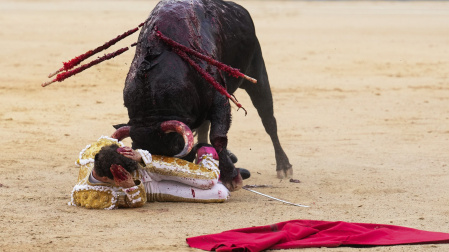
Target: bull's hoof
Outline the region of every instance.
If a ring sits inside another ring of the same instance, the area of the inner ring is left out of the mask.
[[[239,168],[239,171],[242,178],[244,180],[248,179],[251,175],[250,171],[246,169],[242,168]]]
[[[293,170],[292,167],[291,167],[286,170],[277,170],[277,178],[282,179],[287,178],[291,178],[293,174]]]
[[[237,156],[228,149],[227,148],[228,155],[232,162],[233,163],[235,164],[238,160]]]
[[[228,190],[232,192],[232,191],[236,191],[242,188],[243,186],[243,181],[242,177],[239,172],[239,174],[235,177],[229,182],[223,182],[223,184]]]

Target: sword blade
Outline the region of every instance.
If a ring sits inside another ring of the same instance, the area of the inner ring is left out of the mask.
[[[260,195],[276,200],[284,203],[297,206],[302,207],[310,207],[306,205],[292,203],[284,200],[279,199],[269,195],[264,194],[254,190],[248,188],[242,187],[244,189]]]

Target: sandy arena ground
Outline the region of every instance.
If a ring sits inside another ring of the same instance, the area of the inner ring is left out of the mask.
[[[269,224],[295,219],[308,219],[390,224],[449,233],[449,2],[306,2],[284,1],[239,1],[252,15],[263,51],[272,87],[280,138],[294,168],[294,178],[301,180],[299,184],[276,178],[274,154],[271,142],[246,94],[240,90],[235,94],[248,111],[246,118],[243,111],[233,111],[233,124],[229,134],[229,148],[239,156],[239,166],[252,170],[252,176],[245,184],[274,186],[256,190],[293,202],[312,206],[307,208],[291,206],[242,190],[235,192],[226,204],[153,203],[142,208],[110,211],[84,209],[67,205],[78,171],[74,163],[80,150],[103,135],[109,135],[114,131],[111,125],[128,122],[127,112],[123,105],[122,88],[135,49],[62,82],[43,88],[39,85],[47,79],[47,74],[59,68],[62,62],[95,47],[142,22],[148,16],[157,1],[110,1],[2,0],[0,4],[0,137],[1,141],[0,166],[0,251],[197,251],[186,246],[185,238],[238,228]],[[308,249],[300,251],[449,251],[449,244],[359,248]],[[138,38],[136,34],[111,49],[128,46]]]

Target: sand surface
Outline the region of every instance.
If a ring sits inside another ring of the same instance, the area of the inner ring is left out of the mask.
[[[95,47],[142,22],[148,16],[157,1],[24,1],[2,0],[0,4],[0,140],[0,251],[197,251],[186,246],[185,238],[238,228],[269,224],[295,219],[306,219],[390,224],[449,233],[449,2],[341,2],[239,1],[252,15],[265,58],[273,93],[280,138],[294,168],[294,177],[302,183],[294,183],[276,178],[273,147],[246,93],[239,91],[235,94],[248,111],[247,116],[233,108],[233,124],[229,133],[229,148],[239,156],[238,166],[252,170],[252,177],[245,184],[273,186],[256,190],[282,199],[312,206],[303,208],[288,205],[242,190],[233,193],[229,201],[223,204],[153,203],[142,208],[110,211],[90,210],[67,205],[78,171],[74,163],[81,149],[102,135],[109,135],[114,131],[111,125],[128,122],[127,112],[123,105],[122,89],[134,50],[64,81],[43,88],[39,85],[47,79],[47,74],[61,67],[62,62]],[[406,246],[363,248],[306,249],[302,251],[449,251],[449,245],[416,245]],[[112,49],[128,46],[138,38],[136,34]]]

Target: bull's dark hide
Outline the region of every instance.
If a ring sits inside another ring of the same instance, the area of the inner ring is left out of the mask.
[[[229,185],[236,174],[234,166],[226,154],[227,135],[231,122],[231,112],[229,100],[217,91],[167,45],[156,36],[155,28],[176,42],[198,51],[226,64],[239,69],[244,73],[257,79],[259,83],[253,84],[246,80],[232,77],[201,61],[197,61],[203,69],[207,70],[212,76],[232,94],[238,88],[242,88],[248,93],[262,120],[265,129],[272,139],[275,150],[278,174],[291,173],[291,166],[278,140],[276,121],[273,115],[273,102],[269,83],[261,50],[250,14],[242,7],[232,2],[205,0],[166,0],[158,3],[148,18],[140,33],[135,55],[128,73],[124,89],[124,102],[129,114],[130,135],[133,142],[133,147],[145,149],[154,154],[173,155],[179,152],[183,147],[183,139],[175,133],[165,134],[159,129],[161,122],[169,120],[179,120],[195,130],[206,121],[210,121],[210,142],[217,149],[220,159],[221,180],[232,189]]]

